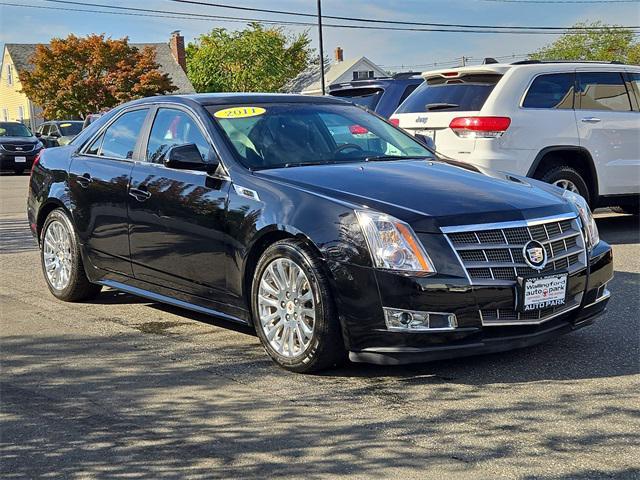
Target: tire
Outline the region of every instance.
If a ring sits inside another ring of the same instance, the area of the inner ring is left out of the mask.
[[[563,182],[568,182],[574,186],[579,194],[584,197],[588,204],[591,205],[591,194],[588,186],[581,173],[573,168],[566,165],[562,165],[560,166],[554,167],[542,174],[539,179],[547,183],[554,184],[564,189]]]
[[[60,208],[49,213],[43,226],[40,239],[40,249],[41,263],[45,280],[49,289],[54,296],[61,300],[69,302],[76,302],[94,297],[100,292],[101,286],[89,282],[85,272],[76,233],[72,223],[65,211]],[[47,262],[51,265],[52,258],[54,258],[53,264],[64,265],[62,269],[54,270],[60,275],[47,274]],[[60,252],[60,256],[51,251]]]
[[[252,310],[255,328],[263,346],[272,359],[283,368],[298,373],[307,373],[316,372],[341,363],[346,360],[346,353],[334,304],[329,290],[328,281],[321,264],[314,252],[300,240],[286,239],[277,242],[268,247],[259,260],[255,272],[251,294]],[[314,320],[309,315],[310,311],[315,315]],[[271,316],[271,321],[264,321]]]

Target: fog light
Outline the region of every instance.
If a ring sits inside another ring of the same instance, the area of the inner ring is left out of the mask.
[[[451,330],[457,328],[457,319],[455,315],[451,313],[433,312],[416,311],[388,308],[384,307],[384,312],[386,325],[389,330],[398,331],[434,331]]]

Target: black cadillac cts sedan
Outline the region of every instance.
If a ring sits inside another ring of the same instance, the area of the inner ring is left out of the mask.
[[[501,351],[534,344],[592,323],[603,311],[610,295],[606,285],[612,276],[612,249],[600,239],[589,208],[580,196],[534,180],[491,172],[481,172],[438,157],[411,137],[374,114],[338,99],[266,94],[213,94],[146,98],[117,107],[82,132],[67,146],[43,151],[32,170],[27,210],[31,228],[40,243],[43,273],[52,294],[64,301],[86,300],[107,287],[253,326],[269,355],[282,367],[299,372],[315,371],[343,361],[398,364]]]

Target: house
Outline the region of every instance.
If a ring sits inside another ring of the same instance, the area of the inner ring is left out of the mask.
[[[0,121],[21,121],[33,130],[45,120],[42,116],[42,110],[29,99],[21,90],[19,73],[31,69],[30,59],[34,53],[38,44],[10,44],[4,45],[0,75]],[[174,84],[178,89],[175,93],[196,93],[186,74],[186,65],[184,43],[184,38],[179,31],[174,31],[168,43],[131,44],[140,49],[149,46],[156,50],[156,61],[160,66],[161,71],[168,74]]]
[[[384,77],[388,76],[388,72],[383,69],[364,56],[358,58],[343,60],[343,48],[337,47],[334,52],[334,61],[330,65],[325,63],[325,86],[328,91],[329,85],[340,83],[370,78]],[[321,87],[320,68],[319,64],[314,64],[287,83],[283,89],[284,93],[301,93],[307,95],[322,95]]]

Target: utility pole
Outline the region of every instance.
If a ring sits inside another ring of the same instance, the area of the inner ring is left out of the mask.
[[[325,79],[324,64],[323,41],[322,19],[321,4],[321,0],[317,0],[317,13],[318,19],[319,41],[320,69],[321,81],[321,87],[322,95],[325,95]]]

